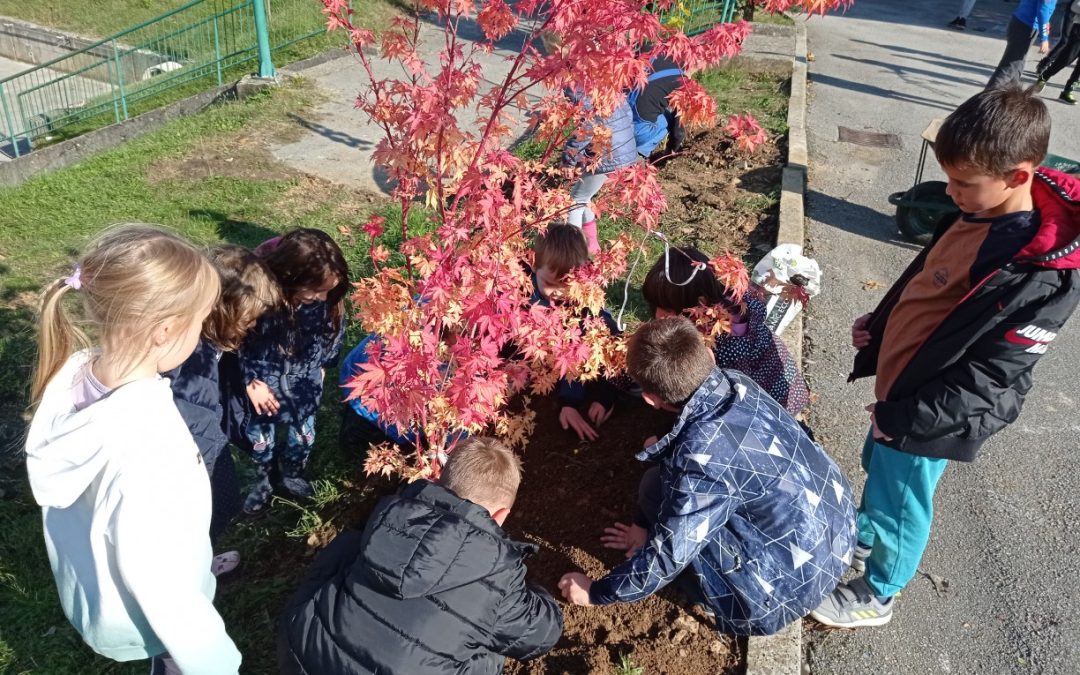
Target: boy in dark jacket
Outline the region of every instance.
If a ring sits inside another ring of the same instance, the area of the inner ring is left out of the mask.
[[[894,597],[915,574],[929,538],[934,490],[949,460],[972,462],[985,440],[1017,419],[1032,382],[1032,369],[1076,307],[1080,294],[1080,201],[1080,182],[1068,175],[1036,168],[1047,154],[1051,119],[1044,104],[1032,94],[1015,87],[984,91],[965,102],[945,120],[937,136],[934,152],[949,180],[948,192],[963,214],[942,221],[931,243],[919,254],[873,312],[854,321],[852,343],[858,350],[850,380],[876,374],[875,401],[869,405],[871,429],[863,449],[862,464],[867,473],[859,515],[859,542],[853,566],[865,575],[840,586],[812,615],[824,624],[847,627],[881,625],[891,620]]]
[[[285,675],[374,674],[433,675],[438,674],[473,675],[502,673],[505,656],[527,661],[553,648],[562,633],[562,610],[544,590],[526,585],[524,559],[538,550],[535,545],[511,541],[501,528],[514,502],[521,477],[521,463],[509,449],[492,438],[473,437],[461,442],[450,454],[438,483],[418,480],[379,504],[362,533],[342,532],[314,563],[303,586],[288,603],[279,636],[279,663]]]
[[[831,458],[809,438],[792,416],[748,377],[736,371],[715,368],[713,355],[693,323],[684,316],[654,320],[642,326],[631,338],[627,355],[629,375],[641,386],[644,400],[654,407],[680,413],[673,430],[658,441],[653,437],[638,458],[658,465],[646,471],[639,489],[639,512],[632,526],[616,522],[601,539],[606,547],[627,551],[628,559],[595,583],[580,572],[564,575],[559,584],[566,600],[582,605],[637,601],[656,592],[687,570],[693,594],[714,613],[720,631],[744,635],[768,635],[801,618],[827,596],[849,566],[856,538],[855,511],[850,486]]]

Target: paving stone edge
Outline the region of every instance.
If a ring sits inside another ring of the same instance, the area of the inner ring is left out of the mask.
[[[795,43],[788,111],[788,162],[782,173],[780,220],[776,243],[805,243],[804,197],[806,189],[808,158],[806,123],[807,91],[807,50],[806,29],[803,20],[797,18],[795,22]],[[795,621],[775,635],[765,637],[753,636],[748,639],[746,675],[802,675],[802,621]],[[802,364],[803,318],[801,314],[788,327],[783,337],[797,363]]]

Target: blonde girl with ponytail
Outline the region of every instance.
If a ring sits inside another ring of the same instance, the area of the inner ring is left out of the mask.
[[[64,613],[86,643],[98,653],[117,661],[155,658],[153,671],[201,675],[237,673],[241,658],[212,602],[216,586],[211,570],[212,551],[208,534],[211,512],[210,485],[199,453],[173,401],[168,381],[158,374],[179,366],[195,349],[203,322],[221,292],[218,274],[206,257],[189,243],[152,225],[122,225],[106,232],[90,245],[70,275],[47,287],[41,309],[38,364],[31,388],[35,410],[27,441],[27,468],[35,499],[42,508],[45,542]],[[64,305],[75,296],[82,302],[82,319],[77,323]]]

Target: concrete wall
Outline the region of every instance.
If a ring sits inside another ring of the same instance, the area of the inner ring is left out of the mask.
[[[92,45],[97,41],[8,17],[0,17],[0,56],[26,63],[28,68],[46,63],[60,57],[66,56]],[[164,56],[145,49],[125,54],[121,58],[121,71],[126,82],[135,82],[140,80],[147,69],[170,60]],[[77,57],[71,58],[50,66],[54,70],[71,73],[114,56],[112,44],[104,44],[95,47]],[[108,82],[112,67],[101,66],[79,73],[83,77]],[[121,51],[128,49],[122,44],[118,44]]]

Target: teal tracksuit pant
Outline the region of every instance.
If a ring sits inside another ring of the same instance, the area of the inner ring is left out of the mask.
[[[873,549],[866,563],[865,578],[875,594],[881,597],[891,597],[901,590],[915,575],[929,539],[933,510],[933,498],[936,486],[947,464],[947,460],[917,456],[899,451],[876,442],[871,432],[867,437],[862,454],[862,468],[868,472],[858,513],[859,543]]]

